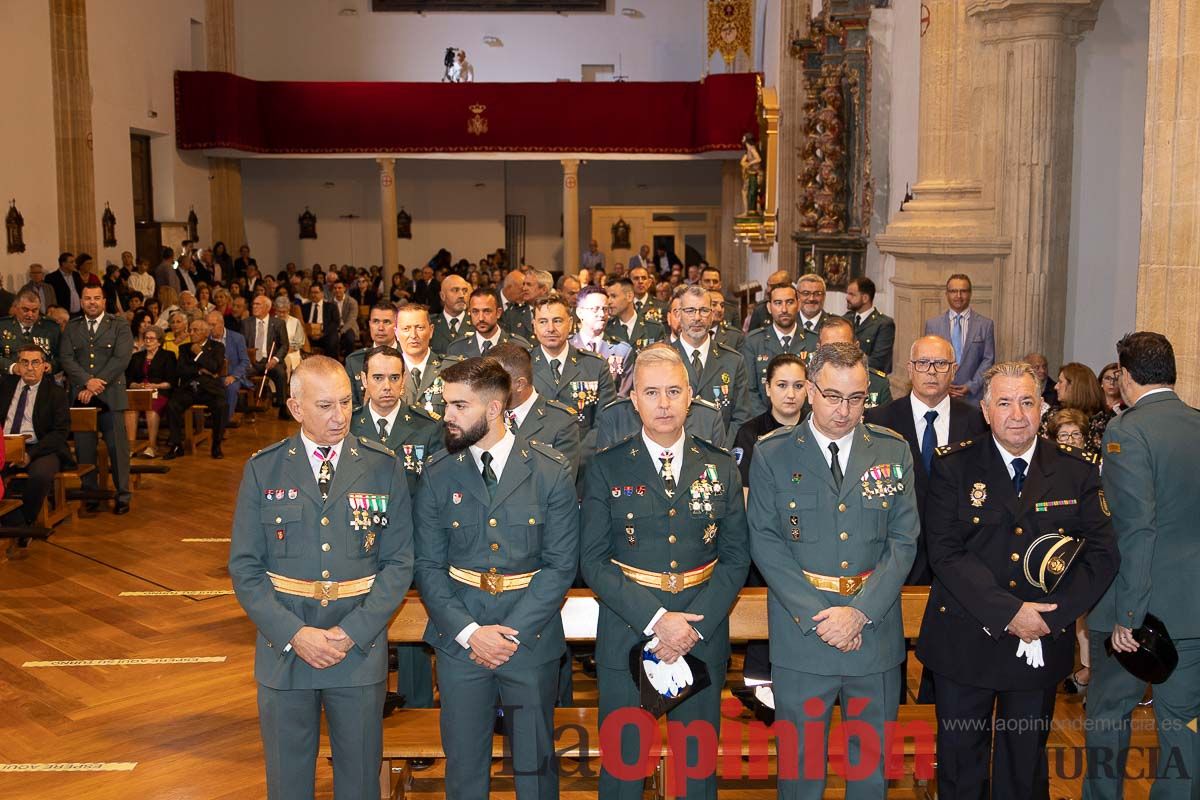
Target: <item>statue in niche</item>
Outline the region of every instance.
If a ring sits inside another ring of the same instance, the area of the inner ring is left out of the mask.
[[[15,206],[15,198],[10,203],[10,208],[6,216],[7,251],[9,254],[25,252],[26,248],[23,238],[23,228],[24,222],[23,217]]]
[[[611,227],[612,240],[611,249],[614,250],[622,249],[627,250],[631,249],[630,238],[630,225],[620,217]]]
[[[116,230],[116,219],[107,202],[102,217],[102,238],[104,247],[117,247]]]
[[[305,211],[299,216],[298,220],[300,229],[299,234],[299,239],[318,239],[316,227],[317,218],[306,205]]]
[[[444,71],[442,82],[462,83],[473,82],[474,75],[473,68],[467,61],[465,50],[453,47],[448,47],[445,52],[444,59]]]
[[[190,207],[187,220],[188,238],[194,242],[199,242],[198,229],[198,218],[194,210],[194,207]]]
[[[745,205],[744,215],[749,216],[762,215],[759,190],[762,173],[762,158],[754,134],[748,133],[743,136],[743,144],[745,151],[740,161]]]
[[[411,232],[412,219],[411,215],[406,212],[402,205],[397,215],[397,238],[402,239],[412,239],[412,230]]]

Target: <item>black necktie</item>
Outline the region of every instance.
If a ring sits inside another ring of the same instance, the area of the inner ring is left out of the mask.
[[[642,313],[644,306],[644,301],[642,302],[635,302],[635,308],[639,315]]]
[[[1025,478],[1027,463],[1024,459],[1018,458],[1014,458],[1011,463],[1013,470],[1013,485],[1016,493],[1020,496]]]
[[[15,411],[12,423],[10,427],[9,434],[20,434],[29,392],[29,385],[24,385],[21,391]]]
[[[787,351],[790,346],[793,337],[789,335],[782,337],[781,343],[784,351]]]
[[[457,318],[451,318],[449,321],[449,332],[452,339],[456,337],[458,329],[459,321]]]
[[[926,427],[923,433],[921,447],[921,455],[927,474],[931,471],[932,458],[937,445],[937,440],[934,422],[938,416],[937,410],[930,410],[925,413]]]
[[[485,354],[493,347],[491,340],[484,340],[481,349],[481,354]]]
[[[661,463],[660,476],[662,477],[666,491],[669,497],[673,496],[677,486],[673,473],[672,465],[673,453],[669,451],[664,451],[659,459]]]
[[[862,322],[862,316],[856,314],[855,317],[855,326],[856,328],[861,326]]]
[[[561,362],[557,359],[553,359],[550,363],[553,381],[557,384],[560,382],[561,376]]]
[[[497,477],[491,466],[493,459],[492,453],[484,451],[481,456],[481,461],[483,465],[482,475],[485,486],[489,493],[489,497],[494,497],[498,481]]]
[[[323,500],[327,500],[330,490],[334,473],[334,469],[331,458],[332,446],[318,446],[317,450],[321,460],[321,464],[318,473],[318,486],[322,496]]]
[[[830,442],[828,446],[831,456],[831,462],[830,466],[836,489],[840,491],[843,481],[843,472],[838,455],[839,453],[839,446],[834,442]]]
[[[88,319],[89,337],[94,337],[96,332],[96,328],[97,322],[95,319]]]
[[[804,326],[805,330],[811,332],[813,329],[813,323],[810,321],[805,321]]]
[[[388,423],[386,418],[380,418],[378,421],[378,431],[381,442],[386,442],[388,434],[387,427]]]
[[[692,367],[694,371],[696,379],[698,379],[703,367],[700,356],[699,349],[692,351],[691,361]]]

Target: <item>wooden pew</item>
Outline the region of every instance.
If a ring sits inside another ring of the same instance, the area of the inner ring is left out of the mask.
[[[440,709],[400,709],[383,721],[383,761],[380,773],[380,798],[402,798],[411,779],[406,760],[420,758],[444,758],[439,725]],[[742,590],[730,613],[730,639],[735,643],[767,639],[767,588],[747,588]],[[911,777],[914,763],[934,764],[936,721],[933,705],[901,704],[898,719],[899,726],[920,726],[931,734],[902,741],[907,776]],[[577,739],[574,733],[567,744],[574,746],[569,757],[592,759],[600,757],[598,709],[594,708],[557,708],[554,719],[555,730],[572,729],[587,734]],[[571,589],[564,602],[562,613],[567,642],[594,642],[598,604],[591,590]],[[388,640],[395,643],[422,643],[428,615],[417,593],[411,591],[389,624]],[[928,587],[912,586],[903,588],[901,597],[904,638],[917,638],[928,600]],[[670,781],[665,779],[672,767],[672,754],[664,743],[663,755],[656,769],[655,784],[659,797],[667,799]],[[936,797],[936,783],[912,780],[913,787],[893,786],[888,796]],[[742,756],[750,756],[748,738],[740,735],[729,739],[737,742],[739,764]],[[832,759],[844,758],[836,736],[829,736],[828,756]],[[504,756],[503,737],[493,738],[493,758]],[[321,737],[320,756],[330,758],[332,754],[327,736]],[[724,731],[719,739],[718,764],[722,764],[726,739]],[[775,763],[775,738],[767,739],[768,757]],[[392,783],[393,762],[401,762],[398,783]],[[725,718],[723,726],[745,726],[744,720]],[[841,725],[840,709],[834,709],[831,728]],[[838,795],[838,787],[827,787],[826,797]],[[661,741],[666,742],[665,722],[660,722]]]
[[[205,414],[207,410],[207,406],[200,404],[195,404],[184,414],[183,447],[186,454],[191,455],[196,453],[200,445],[211,440],[213,430],[205,425]]]
[[[97,465],[77,464],[74,468],[62,470],[56,474],[51,492],[36,523],[49,529],[64,521],[75,519],[78,513],[79,501],[67,501],[67,480],[78,480],[94,471],[98,472],[99,488],[105,488],[108,474],[108,462],[107,449],[102,441],[97,443]],[[70,407],[71,429],[72,434],[98,431],[98,407]]]

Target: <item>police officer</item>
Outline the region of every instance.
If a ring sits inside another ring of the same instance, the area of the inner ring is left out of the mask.
[[[411,584],[413,557],[411,502],[402,465],[386,448],[372,440],[348,435],[352,412],[350,383],[342,365],[328,357],[314,356],[301,362],[293,374],[288,406],[301,431],[255,454],[245,466],[233,523],[229,570],[238,600],[258,630],[255,664],[261,734],[264,745],[269,798],[281,800],[313,797],[321,711],[324,707],[333,753],[334,792],[337,797],[367,797],[377,793],[382,750],[382,711],[386,687],[388,622]]]
[[[444,408],[441,373],[443,369],[461,359],[450,356],[439,356],[430,348],[431,330],[428,310],[425,306],[409,304],[396,311],[396,335],[404,357],[406,376],[402,401],[407,405],[420,405],[428,412],[441,415]]]
[[[475,357],[488,354],[491,348],[504,343],[513,342],[527,349],[532,345],[523,338],[510,333],[500,328],[498,301],[494,292],[485,288],[477,288],[470,295],[468,310],[471,324],[466,332],[450,344],[446,351],[448,355],[464,358]]]
[[[585,478],[581,570],[600,602],[596,652],[601,722],[619,709],[639,706],[639,693],[629,671],[631,649],[650,644],[659,658],[671,665],[689,652],[705,664],[712,684],[684,700],[669,712],[667,718],[684,723],[700,720],[719,730],[719,703],[729,657],[728,612],[745,579],[749,565],[744,499],[736,463],[728,452],[684,431],[690,395],[687,372],[676,352],[654,346],[638,356],[631,398],[643,423],[640,432],[597,454]],[[642,780],[624,781],[602,769],[599,796],[604,800],[642,797]],[[620,732],[622,761],[634,765],[639,754],[637,728],[626,725]],[[684,797],[716,798],[716,775],[688,780]],[[700,755],[697,740],[691,739],[686,754],[687,765],[716,764],[716,751]]]
[[[786,352],[797,355],[803,360],[809,355],[801,349],[805,338],[799,334],[797,321],[798,307],[798,296],[795,288],[789,283],[769,289],[766,303],[771,319],[770,325],[751,330],[740,350],[745,361],[747,371],[754,384],[750,394],[759,415],[770,408],[766,386],[766,374],[767,366],[775,355]]]
[[[1057,687],[1074,669],[1075,620],[1095,604],[1115,576],[1119,559],[1094,457],[1066,445],[1056,445],[1037,437],[1042,403],[1034,370],[1022,361],[996,364],[984,374],[982,410],[992,434],[938,448],[926,493],[924,536],[934,579],[917,646],[917,656],[932,673],[938,721],[938,791],[948,797],[987,797],[1033,798],[1049,797],[1047,746]],[[1051,561],[1057,547],[1040,548],[1064,533],[1084,542],[1073,564]],[[1063,575],[1057,585],[1047,586],[1044,575]]]
[[[81,297],[82,315],[71,319],[61,340],[61,361],[70,386],[69,395],[73,404],[99,406],[98,427],[105,440],[116,496],[112,513],[120,515],[128,512],[131,495],[129,484],[130,453],[123,413],[128,406],[125,372],[132,354],[132,337],[128,323],[122,318],[106,313],[102,287],[84,287]],[[96,464],[98,440],[96,432],[76,432],[77,461],[82,464]],[[95,491],[98,487],[98,474],[93,470],[81,479],[82,488]],[[89,509],[94,509],[97,504],[89,502]]]
[[[665,337],[665,330],[661,322],[650,318],[644,313],[639,313],[634,302],[634,284],[629,278],[622,278],[609,282],[605,289],[609,306],[609,318],[604,330],[604,334],[629,344],[635,352],[642,350]]]
[[[800,752],[825,744],[805,741],[813,723],[827,732],[833,704],[841,697],[842,713],[868,724],[883,743],[885,723],[896,718],[900,691],[900,664],[906,655],[899,592],[916,552],[919,520],[911,479],[912,457],[903,438],[888,429],[860,423],[868,390],[865,357],[855,343],[821,345],[810,359],[807,386],[812,412],[804,423],[779,429],[757,441],[751,472],[749,511],[752,558],[767,583],[773,691],[777,718],[796,726]],[[802,762],[798,779],[778,781],[780,798],[821,798],[826,780],[808,775]],[[886,792],[882,758],[862,780],[847,781],[846,798],[881,798]],[[849,744],[847,759],[862,764],[858,742]]]
[[[585,430],[584,443],[585,451],[594,441],[594,421],[597,410],[616,398],[616,391],[607,360],[589,350],[580,350],[569,343],[570,315],[565,302],[558,295],[551,295],[538,302],[534,310],[534,322],[537,343],[532,352],[534,386],[540,394],[576,409],[579,421]]]
[[[19,293],[13,306],[13,316],[0,318],[0,369],[6,374],[16,374],[17,353],[22,346],[32,344],[41,348],[47,357],[52,375],[59,371],[60,342],[62,330],[56,323],[41,316],[39,297],[35,291],[27,289]]]
[[[728,438],[754,414],[748,394],[748,380],[744,359],[737,351],[720,345],[713,341],[709,333],[712,310],[707,291],[695,286],[687,286],[675,298],[679,303],[680,337],[674,344],[688,370],[689,384],[693,395],[700,396],[715,403],[721,410]]]
[[[531,277],[526,281],[526,273],[520,270],[513,270],[506,275],[502,288],[502,293],[506,302],[502,311],[500,325],[505,331],[529,340],[534,336],[531,299],[537,287],[536,279]]]
[[[868,358],[868,367],[886,373],[892,372],[892,354],[895,336],[895,321],[874,307],[876,287],[871,279],[864,276],[852,280],[847,284],[846,300],[848,311],[842,316],[854,326],[854,336]]]
[[[628,276],[634,292],[633,305],[637,314],[649,321],[665,324],[665,316],[668,306],[654,296],[655,281],[652,271],[642,264],[630,268]]]
[[[449,799],[487,797],[496,697],[504,708],[503,721],[512,750],[517,798],[557,797],[558,777],[553,742],[553,712],[560,660],[566,648],[559,608],[578,568],[579,512],[571,467],[565,457],[547,446],[516,436],[506,428],[504,411],[510,388],[509,376],[496,360],[486,358],[464,360],[445,369],[446,450],[429,458],[416,500],[417,580],[430,620],[425,640],[437,649],[442,741],[446,754],[446,794]]]
[[[852,324],[843,318],[826,314],[819,328],[819,346],[836,342],[858,344],[854,337]],[[870,409],[890,403],[892,399],[889,379],[882,371],[867,367],[868,377],[868,391],[865,408]]]
[[[532,361],[528,350],[514,343],[504,343],[489,350],[488,357],[496,359],[510,376],[511,390],[505,413],[505,421],[510,431],[526,440],[549,445],[565,457],[576,474],[580,466],[582,433],[575,409],[538,393],[533,384]]]
[[[382,301],[371,307],[368,318],[368,333],[371,340],[371,346],[358,349],[348,354],[345,359],[345,369],[351,381],[354,404],[356,408],[362,405],[364,396],[363,383],[363,363],[368,352],[374,348],[385,346],[400,349],[396,337],[396,309],[390,302]]]

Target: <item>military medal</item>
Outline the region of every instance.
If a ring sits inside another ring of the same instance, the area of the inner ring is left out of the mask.
[[[276,532],[276,538],[281,541],[285,539],[285,531],[282,529],[278,529]]]
[[[645,495],[646,489],[646,485],[638,485],[635,490],[635,494],[640,497]]]
[[[370,551],[376,539],[376,533],[373,531],[368,531],[365,537],[364,536],[363,547],[364,551]]]
[[[802,478],[802,474],[798,472],[793,472],[790,480],[794,483],[799,483]]]
[[[352,518],[351,525],[356,531],[369,526],[369,517],[366,511],[366,495],[355,493],[349,493],[347,499],[352,511]]]
[[[624,494],[627,498],[633,496],[634,492],[634,486],[624,486]]]
[[[731,375],[727,372],[723,372],[721,375],[721,380],[723,385],[729,385],[731,380]]]
[[[627,525],[625,528],[625,532],[628,544],[632,546],[636,544],[636,540],[635,529],[633,525]]]
[[[718,525],[715,523],[711,523],[704,529],[703,536],[703,540],[705,544],[711,544],[716,538],[718,531]]]
[[[970,492],[970,499],[972,506],[978,508],[982,507],[987,498],[986,484],[977,481],[973,486]]]
[[[415,471],[415,468],[413,452],[413,446],[405,443],[402,447],[404,455],[404,460],[403,465],[406,470],[411,471]]]
[[[611,496],[615,499],[620,498],[621,494],[621,487],[617,486],[613,486],[611,489]]]
[[[462,493],[458,492],[454,492],[452,495],[452,500],[453,504],[460,504],[463,497]]]
[[[793,528],[791,531],[791,537],[793,541],[800,541],[800,532],[798,528]]]
[[[287,495],[288,499],[293,500],[298,499],[298,490],[295,488],[289,488],[287,491]]]
[[[284,499],[285,494],[283,489],[276,489],[275,492],[275,500],[279,501]]]

